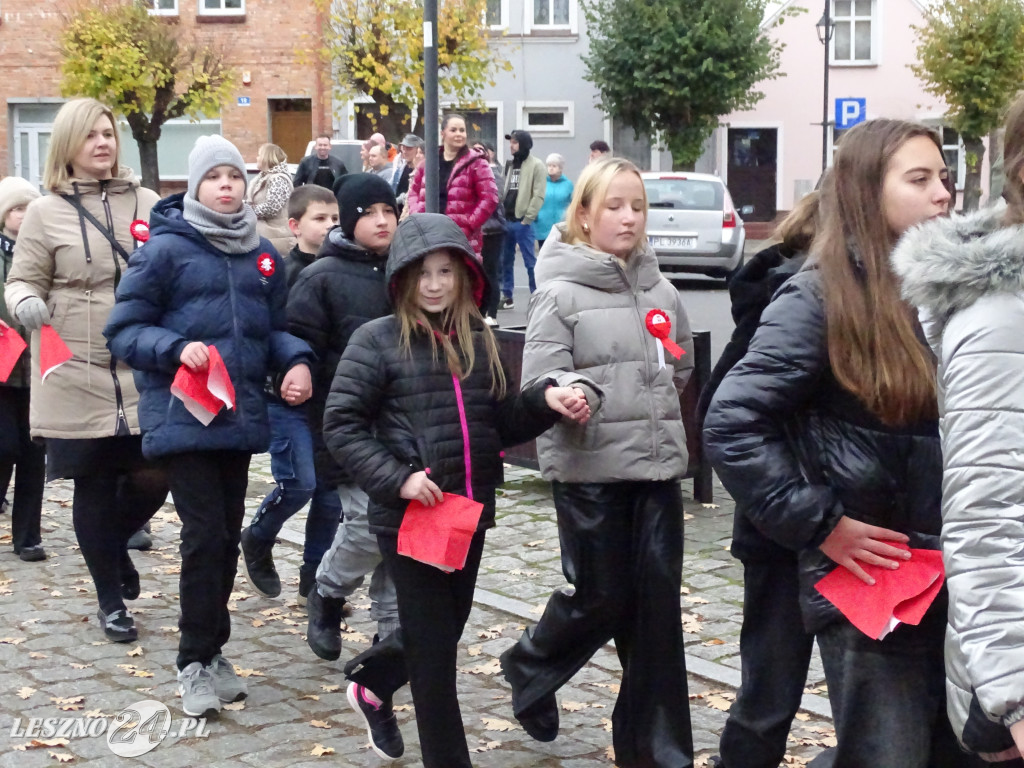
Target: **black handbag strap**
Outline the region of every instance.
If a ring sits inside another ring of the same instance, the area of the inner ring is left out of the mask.
[[[82,217],[88,221],[107,238],[113,248],[124,260],[127,263],[129,259],[129,255],[122,245],[118,242],[111,231],[94,217],[82,204],[78,197],[74,195],[64,194],[59,195],[74,206]],[[86,236],[83,230],[83,238]],[[136,213],[137,211],[137,200],[136,202]]]

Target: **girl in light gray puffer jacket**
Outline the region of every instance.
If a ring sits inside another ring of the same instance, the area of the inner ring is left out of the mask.
[[[640,173],[628,160],[613,158],[589,165],[580,179],[563,224],[553,229],[537,265],[538,290],[531,299],[522,370],[523,384],[550,377],[563,386],[578,386],[587,391],[595,417],[585,425],[560,423],[536,440],[541,471],[552,482],[564,571],[576,592],[555,591],[539,623],[501,656],[502,668],[512,687],[514,715],[533,738],[546,742],[558,737],[558,711],[555,692],[613,637],[625,670],[612,726],[616,764],[625,768],[685,768],[693,759],[679,600],[682,562],[682,500],[679,482],[687,467],[687,450],[678,397],[693,368],[691,332],[678,292],[662,274],[645,234],[647,202]],[[655,332],[682,347],[673,358]]]
[[[943,458],[942,545],[949,592],[949,622],[946,641],[947,703],[950,720],[962,745],[990,760],[1008,760],[1024,750],[1024,562],[1020,557],[1024,546],[1024,211],[1024,99],[1019,99],[1009,112],[1005,141],[1006,205],[929,223],[908,232],[892,255],[893,267],[903,280],[903,296],[919,308],[924,329],[938,360],[938,387]]]

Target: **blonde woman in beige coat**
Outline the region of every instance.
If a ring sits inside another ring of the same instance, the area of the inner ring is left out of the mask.
[[[73,520],[78,543],[97,590],[100,625],[107,637],[116,642],[133,642],[138,634],[124,601],[139,597],[139,576],[125,548],[129,536],[149,520],[168,495],[163,475],[143,460],[136,410],[138,398],[131,370],[111,357],[101,332],[114,303],[114,291],[131,253],[149,235],[145,224],[158,195],[141,187],[131,170],[118,165],[119,138],[111,110],[93,99],[76,99],[62,106],[54,123],[43,180],[50,193],[29,205],[22,224],[4,294],[8,308],[17,321],[32,332],[33,360],[38,362],[39,328],[51,324],[73,355],[42,382],[38,364],[32,370],[30,420],[32,436],[46,440],[48,477],[74,479]]]
[[[260,146],[257,156],[258,175],[253,179],[248,188],[245,200],[253,209],[257,217],[257,231],[259,235],[268,238],[282,256],[286,256],[296,240],[288,228],[288,204],[293,188],[292,176],[287,169],[287,158],[283,149],[274,144],[268,143]]]

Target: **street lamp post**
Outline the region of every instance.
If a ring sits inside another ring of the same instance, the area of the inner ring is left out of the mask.
[[[835,26],[831,14],[831,0],[824,0],[824,14],[816,25],[816,30],[820,41],[824,47],[823,96],[822,135],[822,173],[827,169],[828,160],[829,92],[830,44]]]

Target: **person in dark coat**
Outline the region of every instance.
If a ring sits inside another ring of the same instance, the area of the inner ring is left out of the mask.
[[[350,704],[365,717],[369,731],[391,716],[391,695],[407,674],[411,684],[423,762],[426,768],[467,768],[471,765],[456,690],[456,648],[469,614],[486,530],[494,525],[495,489],[503,482],[501,447],[529,440],[554,424],[560,416],[585,421],[590,413],[582,393],[576,388],[554,386],[554,380],[541,380],[521,393],[509,393],[496,342],[479,311],[486,277],[465,235],[451,219],[439,214],[413,215],[398,227],[387,266],[387,285],[396,309],[394,315],[369,322],[354,332],[341,360],[327,402],[323,431],[329,448],[370,497],[369,518],[397,591],[404,655],[377,684],[352,682],[347,690]],[[484,505],[464,566],[450,573],[398,553],[398,534],[411,499],[431,507],[443,499],[443,492],[463,495]]]
[[[712,765],[754,768],[776,768],[785,756],[790,725],[800,706],[814,644],[813,635],[793,629],[801,626],[798,592],[798,553],[772,541],[750,522],[743,507],[736,505],[731,551],[744,565],[744,601],[740,648],[742,682],[720,738],[720,758],[712,757]],[[804,197],[775,231],[780,241],[754,254],[729,282],[735,328],[698,400],[697,412],[698,429],[702,427],[707,408],[726,373],[744,357],[764,311],[779,288],[801,269],[818,225],[819,193],[815,190]]]
[[[293,181],[294,188],[307,184],[315,184],[331,190],[335,182],[349,172],[341,159],[331,154],[332,140],[330,134],[320,134],[315,138],[314,153],[305,157],[299,162]]]
[[[938,433],[934,359],[923,340],[915,313],[902,300],[888,257],[900,234],[916,224],[947,213],[946,167],[937,135],[922,125],[895,120],[871,120],[845,133],[822,193],[822,224],[813,244],[811,265],[786,282],[766,310],[744,358],[726,374],[710,405],[704,425],[704,444],[721,480],[753,526],[779,546],[799,552],[799,598],[805,632],[817,636],[837,731],[834,767],[915,768],[972,764],[958,747],[947,719],[943,657],[947,602],[945,590],[938,595],[918,625],[901,624],[880,639],[862,633],[813,587],[836,567],[844,567],[869,585],[875,583],[863,565],[896,569],[911,556],[904,547],[939,549],[942,460]]]
[[[139,414],[144,456],[163,464],[181,522],[180,633],[177,661],[179,689],[185,714],[198,718],[219,711],[222,703],[246,698],[246,686],[220,652],[230,637],[229,597],[234,585],[251,455],[269,448],[270,429],[263,387],[268,371],[283,370],[282,395],[292,405],[308,399],[311,390],[309,346],[286,332],[284,266],[270,242],[257,234],[255,213],[243,203],[246,167],[234,145],[217,135],[200,137],[190,154],[188,191],[162,200],[151,213],[149,242],[133,256],[116,292],[117,301],[104,330],[112,354],[133,368],[140,395]],[[172,383],[181,366],[196,374],[209,370],[214,347],[222,359],[234,389],[234,403],[204,421],[172,391]]]
[[[397,222],[396,197],[387,182],[372,174],[350,174],[337,190],[342,213],[341,224],[330,232],[317,262],[305,271],[291,293],[288,310],[290,331],[309,343],[318,357],[314,368],[314,396],[309,405],[309,421],[313,432],[318,483],[323,495],[331,494],[343,520],[321,561],[308,602],[307,644],[319,657],[333,661],[340,656],[342,615],[350,610],[345,602],[370,573],[371,616],[377,623],[377,640],[383,640],[400,626],[393,585],[382,562],[375,535],[370,532],[366,514],[369,499],[327,449],[323,435],[324,407],[335,371],[352,334],[360,325],[391,313],[385,283],[385,264]]]

